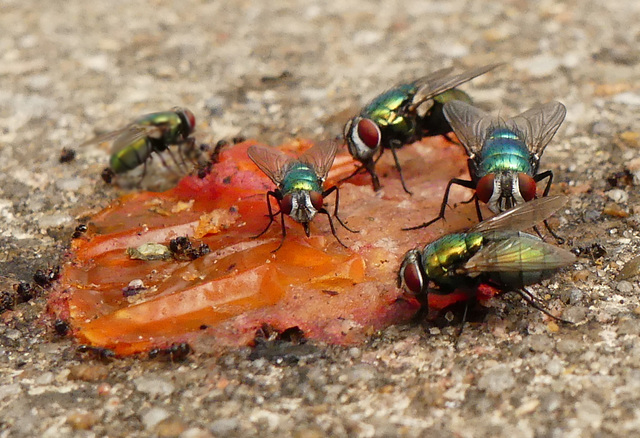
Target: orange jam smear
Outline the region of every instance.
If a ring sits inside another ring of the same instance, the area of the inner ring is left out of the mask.
[[[252,344],[256,331],[266,323],[279,332],[297,326],[310,339],[345,345],[360,342],[376,330],[409,320],[419,308],[417,300],[396,288],[396,274],[405,251],[426,244],[441,235],[475,223],[473,203],[447,210],[447,218],[426,229],[406,232],[400,228],[419,224],[437,215],[447,182],[453,177],[466,177],[466,157],[461,148],[438,137],[408,146],[398,151],[408,187],[414,192],[412,197],[403,191],[389,152],[376,165],[383,187],[380,192],[373,192],[368,174],[359,175],[340,185],[340,217],[360,233],[350,233],[334,221],[339,237],[349,248],[342,247],[331,234],[326,215],[317,215],[311,225],[311,237],[307,238],[301,225],[286,217],[287,237],[281,249],[273,254],[281,239],[280,216],[260,238],[254,238],[268,225],[266,192],[276,187],[247,157],[246,149],[257,142],[249,141],[225,148],[208,177],[187,176],[173,189],[163,193],[140,192],[120,198],[90,220],[87,233],[73,241],[71,253],[49,303],[50,312],[69,323],[78,342],[112,350],[118,355],[129,355],[188,341],[197,352]],[[207,244],[212,252],[194,260],[133,260],[126,251],[151,242],[168,246],[171,239],[187,235],[194,245]],[[352,173],[357,165],[342,147],[325,184],[325,189]],[[295,141],[281,146],[295,156],[313,145],[309,141]],[[453,187],[449,205],[468,199],[473,193]],[[130,297],[124,292],[132,280],[140,280],[145,287]],[[435,309],[446,307],[460,298],[452,294],[449,300],[440,298],[432,303]],[[325,200],[327,210],[333,213],[334,193]]]

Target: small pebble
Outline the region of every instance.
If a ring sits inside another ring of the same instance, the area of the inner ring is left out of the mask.
[[[628,294],[632,292],[633,292],[633,286],[631,282],[624,280],[617,283],[616,290],[624,294]]]
[[[627,202],[629,198],[629,196],[625,191],[621,189],[615,188],[604,193],[608,196],[608,197],[616,203],[619,204],[623,204]]]
[[[92,412],[85,412],[78,411],[70,413],[67,417],[66,421],[74,430],[89,430],[99,421],[99,417],[96,413]]]
[[[209,429],[214,435],[221,436],[226,436],[235,431],[239,429],[240,424],[238,418],[224,418],[213,421],[210,425]]]
[[[548,336],[536,334],[537,335],[532,335],[527,338],[526,342],[530,350],[536,352],[543,352],[547,351],[553,347],[553,342]]]
[[[108,376],[109,372],[109,367],[105,365],[97,364],[78,364],[80,365],[71,366],[69,369],[69,374],[68,378],[71,380],[77,380],[89,382],[103,380]]]
[[[576,404],[575,408],[577,419],[583,424],[588,425],[594,428],[600,427],[602,420],[603,415],[602,408],[594,400],[586,399]]]
[[[583,321],[586,317],[587,313],[587,309],[583,307],[579,306],[575,306],[570,308],[565,311],[563,315],[563,319],[565,319],[571,322],[576,323]]]
[[[155,377],[141,377],[134,379],[133,383],[138,391],[145,393],[152,397],[164,396],[166,397],[170,395],[174,392],[175,388],[173,384],[167,380]]]
[[[46,372],[37,377],[34,383],[38,385],[47,385],[52,383],[54,379],[54,375],[50,372]]]
[[[574,288],[570,290],[569,304],[573,306],[574,306],[581,302],[584,296],[584,292],[580,289],[576,288]]]
[[[202,429],[193,427],[186,430],[180,434],[180,438],[214,438],[214,437],[209,431]]]
[[[183,432],[187,430],[188,425],[181,420],[175,417],[170,417],[159,422],[154,429],[156,436],[164,438],[175,437],[180,436]]]
[[[147,430],[152,430],[162,421],[170,417],[170,413],[164,409],[157,407],[153,407],[143,414],[141,420]]]
[[[562,362],[559,358],[555,357],[554,357],[547,363],[546,368],[547,372],[551,375],[553,376],[557,376],[561,374],[563,372],[564,368]]]
[[[626,105],[633,106],[640,106],[640,94],[629,92],[625,92],[616,95],[612,97],[613,102]]]
[[[345,383],[349,385],[356,385],[360,383],[365,383],[375,378],[377,374],[375,367],[371,365],[365,364],[360,364],[354,366],[350,368],[343,374],[339,377],[339,381]]]
[[[0,400],[2,400],[12,395],[20,394],[22,391],[21,386],[16,383],[14,384],[0,385]]]
[[[511,388],[515,385],[515,379],[511,370],[507,365],[500,364],[495,366],[484,372],[478,381],[478,387],[485,390],[488,393],[492,395],[498,395]]]
[[[106,396],[111,395],[112,388],[110,384],[104,382],[100,384],[99,384],[97,388],[97,391],[98,395],[102,396]]]

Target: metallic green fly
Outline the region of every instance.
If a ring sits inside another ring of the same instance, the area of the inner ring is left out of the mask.
[[[286,235],[286,230],[284,222],[284,215],[288,215],[294,220],[303,225],[307,238],[310,234],[309,224],[318,213],[327,215],[333,236],[343,246],[347,247],[338,237],[330,213],[324,208],[324,200],[327,196],[335,191],[336,199],[334,210],[334,216],[343,227],[349,231],[356,232],[345,225],[338,215],[339,199],[339,189],[335,185],[323,191],[323,186],[327,175],[333,163],[338,146],[338,141],[325,141],[317,144],[296,158],[291,157],[276,149],[252,145],[247,151],[249,158],[278,186],[275,190],[267,192],[267,203],[270,220],[266,228],[256,238],[265,233],[274,221],[277,214],[281,215],[282,239],[280,244],[274,251],[279,250],[283,243]],[[279,207],[279,212],[274,213],[271,206],[270,197],[275,199]]]
[[[354,158],[363,164],[352,176],[364,168],[371,176],[374,190],[378,191],[381,187],[375,168],[375,164],[386,149],[391,150],[404,190],[410,193],[405,183],[396,150],[406,145],[428,136],[445,135],[452,130],[442,111],[445,102],[457,100],[471,102],[471,98],[464,92],[455,87],[487,72],[502,64],[492,64],[463,72],[457,75],[451,75],[452,68],[443,69],[409,83],[399,84],[379,95],[363,108],[359,115],[348,121],[344,128],[344,138],[347,143],[349,151]]]
[[[179,166],[178,162],[168,148],[172,145],[180,146],[187,144],[193,146],[195,140],[192,136],[195,129],[196,122],[194,114],[189,109],[176,107],[170,111],[159,112],[143,115],[125,127],[94,138],[82,144],[81,146],[113,140],[109,167],[103,171],[102,178],[109,184],[115,175],[124,173],[143,165],[146,172],[146,163],[155,152],[166,167],[166,163],[160,154],[166,150],[175,163]]]

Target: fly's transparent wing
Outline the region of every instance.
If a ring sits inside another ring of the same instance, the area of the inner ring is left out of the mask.
[[[475,232],[486,233],[494,231],[498,231],[511,230],[515,231],[527,229],[547,219],[568,202],[568,198],[563,195],[557,195],[539,198],[520,204],[513,208],[501,213],[478,224],[469,230],[469,232]]]
[[[543,154],[544,149],[556,133],[563,121],[566,115],[566,108],[562,103],[554,101],[528,110],[506,122],[507,126],[524,134],[525,141],[530,151],[539,157]]]
[[[115,153],[136,143],[141,139],[150,136],[147,134],[155,132],[155,129],[150,129],[146,127],[142,127],[135,125],[131,125],[128,129],[121,133],[113,142],[111,148],[111,152]]]
[[[124,128],[108,132],[84,142],[78,147],[83,147],[92,144],[96,144],[106,142],[115,139],[111,148],[112,153],[120,150],[136,142],[141,138],[146,136],[156,138],[161,138],[163,126],[161,125],[156,126],[152,125],[145,126],[133,123],[126,126]]]
[[[324,180],[330,169],[334,161],[339,144],[339,142],[335,140],[327,140],[318,143],[302,154],[298,159],[300,161],[312,166],[316,173],[319,179]]]
[[[515,233],[514,235],[503,240],[488,243],[472,257],[468,260],[464,267],[468,273],[495,272],[527,272],[559,269],[572,263],[576,260],[576,256],[567,250],[551,245],[533,236],[522,233]]]
[[[248,148],[247,153],[250,159],[278,186],[283,180],[292,158],[281,151],[273,148],[254,145]]]
[[[487,131],[494,123],[493,117],[487,113],[467,103],[460,101],[451,101],[444,104],[443,110],[445,117],[450,124],[454,132],[463,145],[466,151],[469,156],[475,156],[481,150],[487,135]]]
[[[421,103],[457,86],[485,73],[503,64],[501,63],[496,63],[469,70],[457,75],[450,75],[452,68],[442,69],[413,82],[418,88],[413,100],[412,108],[418,107]]]

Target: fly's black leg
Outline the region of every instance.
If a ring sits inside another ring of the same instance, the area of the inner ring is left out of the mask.
[[[178,170],[180,170],[185,171],[183,170],[187,167],[186,166],[183,159],[182,162],[185,167],[182,167],[180,163],[176,158],[169,148],[168,148],[165,150],[167,153],[171,158],[175,165]],[[163,159],[163,163],[166,167],[166,165]],[[171,168],[172,172],[174,171]]]
[[[456,141],[449,135],[451,134],[450,132],[448,133],[443,134],[443,136],[447,141],[456,145],[461,146],[461,144],[457,141]]]
[[[164,167],[170,171],[173,175],[175,175],[179,176],[179,173],[175,171],[173,167],[168,165],[163,156],[161,152],[157,152],[155,155],[159,158],[163,166]],[[170,152],[167,148],[166,151],[170,153],[169,154],[178,168],[180,168],[179,165],[175,159],[175,157]],[[153,155],[150,155],[151,159],[153,158]],[[146,166],[146,162],[145,160],[145,164]]]
[[[356,175],[362,172],[362,171],[366,171],[366,169],[364,165],[362,164],[355,169],[355,171],[346,177],[341,179],[336,183],[339,184],[340,184],[350,179]]]
[[[140,179],[138,183],[138,185],[142,185],[141,184],[144,179],[146,175],[147,169],[147,161],[144,161],[143,164],[143,171]]]
[[[457,333],[455,341],[454,347],[457,351],[459,343],[459,342],[463,332],[467,316],[469,304],[468,301],[465,301],[465,306],[460,326],[460,328]]]
[[[536,309],[555,320],[560,322],[569,324],[573,324],[573,322],[560,318],[550,313],[542,304],[538,302],[539,300],[529,291],[525,288],[515,290],[515,292],[519,294],[523,299],[523,300]]]
[[[334,210],[334,215],[335,217],[342,226],[349,231],[353,233],[359,233],[359,231],[353,230],[348,227],[340,218],[338,215],[339,201],[339,190],[337,186],[332,186],[332,187],[328,189],[322,193],[322,197],[325,198],[330,194],[335,191],[336,193],[336,200]]]
[[[185,156],[193,166],[197,166],[197,161],[194,157],[196,149],[195,144],[195,137],[190,137],[178,143],[178,154],[181,160],[183,166],[185,170],[190,169],[185,160]],[[186,146],[186,153],[182,146]]]
[[[543,180],[543,179],[547,179],[546,187],[543,192],[543,197],[548,196],[551,186],[553,178],[553,172],[550,170],[543,172],[534,176],[534,181],[537,183]],[[561,237],[556,233],[553,230],[549,225],[547,220],[544,220],[543,222],[547,230],[556,240],[558,244],[565,244],[565,239]]]
[[[280,199],[279,192],[268,191],[266,197],[269,214],[268,215],[270,220],[266,228],[256,236],[253,236],[253,238],[258,238],[267,232],[271,225],[274,221],[275,214],[272,212],[272,208],[270,202],[270,195],[279,203]],[[283,226],[283,234],[284,232],[284,225]],[[282,223],[284,224],[284,218]]]
[[[343,247],[348,248],[348,246],[346,245],[341,241],[337,235],[336,230],[331,217],[330,213],[324,208],[318,210],[318,213],[325,214],[327,215],[332,233],[333,235],[336,239]]]
[[[480,202],[476,195],[475,202],[476,211],[479,222],[482,222],[483,220],[482,212],[480,206]]]
[[[358,167],[353,173],[346,177],[338,181],[338,185],[339,184],[350,179],[363,171],[365,171],[369,173],[371,177],[374,191],[380,191],[381,187],[378,176],[375,171],[375,163],[376,161],[370,160],[365,163],[363,162],[361,166]]]
[[[465,205],[470,203],[477,199],[475,192],[474,193],[469,199],[465,201],[462,201],[459,203]]]
[[[281,223],[282,237],[280,243],[277,248],[272,251],[272,253],[274,253],[278,251],[282,246],[285,240],[286,235],[286,231],[284,219],[284,214],[281,210],[280,214],[281,218]],[[272,220],[269,225],[274,221]]]
[[[396,151],[396,148],[392,146],[392,147],[388,148],[391,150],[395,163],[397,169],[399,174],[402,186],[405,192],[411,195],[413,193],[412,192],[408,190],[407,186],[406,186],[402,171]]]
[[[436,222],[440,220],[445,218],[445,210],[447,206],[448,199],[451,186],[455,184],[467,188],[471,189],[475,189],[476,185],[473,181],[462,180],[457,178],[452,178],[447,185],[441,206],[441,208],[438,216],[433,219],[418,226],[402,228],[402,230],[406,231],[418,229],[427,227]],[[481,215],[477,198],[476,196],[476,206],[479,216]]]

